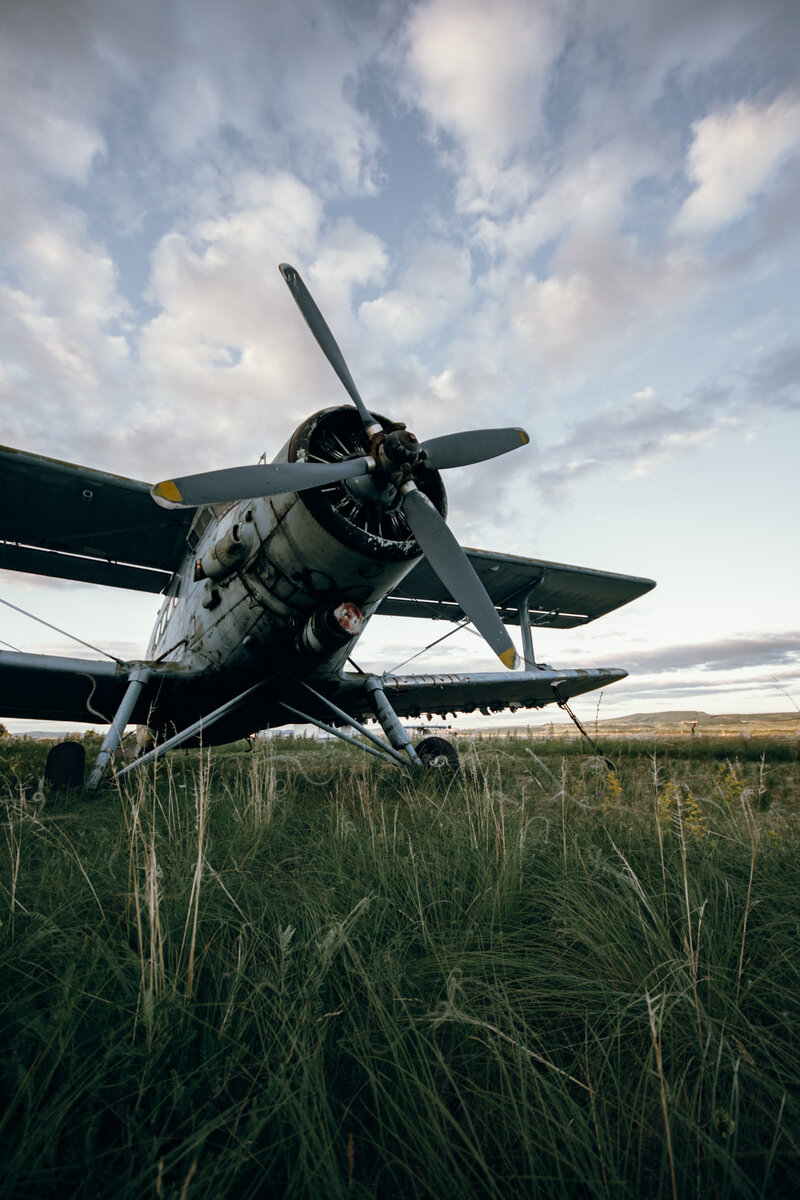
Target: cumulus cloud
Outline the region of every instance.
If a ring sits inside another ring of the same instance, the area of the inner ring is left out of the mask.
[[[512,355],[556,372],[572,371],[599,346],[659,337],[658,323],[684,316],[687,306],[709,303],[722,277],[748,268],[740,256],[722,260],[710,241],[719,224],[701,226],[700,213],[713,190],[725,185],[725,168],[745,134],[746,114],[767,136],[726,192],[734,209],[756,191],[775,189],[792,121],[791,91],[772,103],[758,97],[775,84],[751,47],[756,43],[765,63],[780,54],[787,27],[785,5],[768,2],[756,9],[742,0],[638,6],[618,2],[585,4],[579,22],[555,6],[507,2],[432,0],[411,9],[394,65],[401,93],[424,117],[436,141],[440,161],[454,177],[454,213],[464,218],[465,242],[477,263],[488,251],[494,268],[476,275],[482,307],[497,301],[496,341],[511,326],[515,334]],[[689,160],[682,162],[681,141],[686,109],[705,88],[713,96],[726,66],[737,71],[740,85],[754,92],[739,104],[720,101],[696,125]],[[365,317],[381,315],[411,342],[417,335],[412,298],[398,288],[363,311]],[[694,187],[679,221],[681,167],[690,173]],[[719,150],[718,114],[741,114]],[[752,249],[763,257],[775,251],[775,237]],[[492,53],[496,38],[502,41],[502,53]]]
[[[542,106],[550,70],[566,36],[552,4],[531,5],[524,0],[509,0],[500,6],[489,0],[436,0],[413,7],[405,29],[405,93],[425,114],[434,134],[443,138],[443,149],[453,155],[452,161],[458,172],[460,206],[466,210],[480,210],[526,199],[532,168],[517,159],[519,148],[533,146],[541,132]]]
[[[677,215],[676,228],[691,233],[707,233],[723,227],[744,216],[790,158],[800,153],[800,100],[792,93],[785,93],[770,103],[744,99],[725,109],[713,112],[692,124],[693,141],[688,154],[687,172],[693,189]]]
[[[177,37],[176,51],[155,74],[149,116],[158,141],[170,154],[186,158],[198,149],[206,153],[230,129],[248,141],[255,152],[269,155],[333,191],[375,191],[379,141],[372,121],[353,101],[360,69],[375,40],[370,21],[353,22],[345,5],[321,6],[309,0],[287,5],[267,5],[241,0],[222,8],[209,0],[191,3],[179,1],[170,7],[172,35]],[[156,29],[167,22],[159,7],[154,10]]]
[[[246,178],[237,189],[242,203],[225,216],[201,222],[184,234],[165,234],[154,251],[149,295],[158,313],[141,329],[140,364],[150,384],[152,398],[135,413],[141,440],[149,443],[158,427],[179,422],[185,431],[181,453],[217,462],[227,455],[275,451],[304,415],[341,394],[339,385],[304,324],[277,269],[278,260],[293,260],[314,290],[315,297],[340,335],[349,325],[352,291],[382,274],[386,257],[380,241],[348,219],[322,231],[322,209],[311,190],[289,175]]]
[[[328,219],[323,206],[334,197],[372,194],[378,177],[380,142],[371,116],[355,100],[361,68],[379,36],[371,20],[354,21],[345,4],[322,9],[312,0],[278,8],[240,0],[223,10],[211,3],[143,4],[111,10],[93,0],[76,0],[67,19],[62,6],[43,0],[5,12],[0,67],[9,92],[0,137],[0,195],[4,216],[0,290],[0,394],[7,441],[75,457],[101,452],[115,469],[152,469],[165,440],[159,434],[185,419],[190,452],[202,453],[213,432],[231,449],[275,401],[306,412],[327,368],[306,336],[276,271],[277,261],[294,258],[348,327],[353,289],[379,278],[386,265],[381,241],[345,215]],[[18,401],[32,387],[37,392],[36,410]]]
[[[358,313],[368,328],[380,336],[401,343],[421,342],[436,337],[444,326],[455,320],[472,299],[470,255],[466,250],[444,242],[428,241],[415,247],[402,274],[397,287],[385,292],[375,300],[363,302]]]

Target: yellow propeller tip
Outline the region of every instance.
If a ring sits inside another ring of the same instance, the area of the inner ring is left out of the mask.
[[[182,494],[173,480],[167,480],[157,484],[150,490],[153,496],[167,501],[171,503],[180,504],[184,501]]]
[[[517,431],[522,445],[526,445],[530,443],[530,438],[526,431],[522,428],[518,428]]]
[[[500,660],[507,668],[512,670],[516,668],[518,661],[516,650],[512,646],[499,655]]]

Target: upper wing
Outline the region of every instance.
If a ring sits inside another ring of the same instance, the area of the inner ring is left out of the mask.
[[[477,711],[498,712],[506,709],[537,708],[607,686],[626,677],[626,670],[611,668],[592,668],[557,670],[546,666],[528,671],[511,673],[502,672],[392,676],[380,676],[381,685],[399,717],[415,717],[429,713],[443,716]],[[337,682],[338,688],[333,698],[338,705],[350,714],[364,718],[375,715],[365,687],[365,677],[346,673]]]
[[[471,549],[464,550],[506,624],[520,624],[520,607],[527,593],[532,625],[569,628],[587,623],[635,599],[653,588],[656,582],[649,579],[510,555]],[[378,607],[377,614],[384,615],[437,618],[458,621],[464,617],[461,608],[449,595],[425,559],[422,559]]]
[[[194,514],[191,510],[163,510],[151,500],[149,484],[5,447],[0,447],[0,568],[9,569],[151,592],[162,592],[186,549],[186,535]]]

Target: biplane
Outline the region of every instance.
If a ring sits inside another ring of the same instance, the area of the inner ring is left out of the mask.
[[[18,450],[0,447],[0,568],[164,596],[146,653],[135,662],[0,651],[0,717],[107,723],[108,730],[88,784],[98,787],[129,723],[136,725],[140,756],[117,773],[137,769],[174,746],[222,744],[286,724],[309,723],[400,766],[419,767],[441,760],[441,738],[414,743],[400,718],[541,708],[624,679],[624,668],[555,669],[534,660],[533,629],[580,627],[644,594],[655,585],[652,580],[460,546],[446,524],[447,500],[441,473],[516,451],[529,441],[522,428],[468,430],[421,441],[403,424],[366,408],[332,333],[298,273],[284,263],[279,268],[307,324],[353,402],[317,411],[298,427],[271,463],[261,462],[150,484]],[[352,658],[360,635],[373,615],[413,617],[473,624],[503,664],[493,672],[382,674],[361,670]],[[522,662],[509,633],[509,625],[521,629]],[[378,722],[384,738],[364,722]]]

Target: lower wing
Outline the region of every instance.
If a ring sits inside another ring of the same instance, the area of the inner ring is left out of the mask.
[[[379,680],[397,716],[415,718],[428,713],[442,716],[479,711],[485,713],[539,708],[611,685],[627,676],[626,670],[611,668],[592,668],[559,670],[543,667],[523,672],[509,673],[492,672],[486,673],[383,676]],[[348,674],[341,677],[336,693],[332,697],[339,706],[352,715],[362,718],[373,716],[374,712],[364,685],[365,677]]]
[[[142,664],[135,662],[122,663],[5,651],[0,651],[0,717],[110,724],[127,689],[131,672]],[[152,675],[132,715],[131,721],[145,723],[153,704],[166,695],[173,696],[179,688],[182,693],[197,675],[168,664],[150,667]]]

